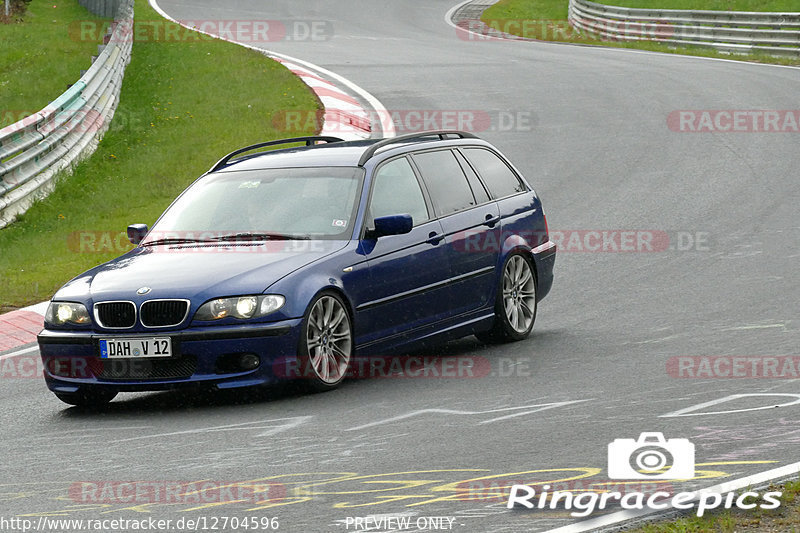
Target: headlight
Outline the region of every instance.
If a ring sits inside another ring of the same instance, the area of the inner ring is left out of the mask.
[[[246,319],[258,317],[271,313],[281,308],[285,302],[285,297],[278,295],[262,295],[258,296],[244,296],[211,300],[203,304],[196,313],[194,319],[205,321],[222,319],[228,316],[241,319]]]
[[[58,325],[71,324],[82,325],[90,323],[90,317],[87,309],[83,304],[67,302],[51,302],[49,305],[45,315],[45,321],[51,324]]]

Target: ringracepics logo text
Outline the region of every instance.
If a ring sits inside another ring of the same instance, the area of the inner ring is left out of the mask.
[[[539,490],[527,484],[515,484],[511,488],[506,507],[510,509],[518,505],[530,509],[567,509],[573,517],[585,517],[598,510],[604,510],[611,506],[618,506],[626,510],[665,510],[670,508],[684,510],[695,508],[699,518],[707,511],[721,508],[756,509],[769,510],[779,508],[782,492],[772,491],[761,494],[749,490],[740,494],[733,492],[722,493],[707,489],[690,492],[672,492],[659,487],[654,491],[625,491],[583,492],[576,494],[544,485]],[[665,480],[687,480],[695,478],[695,446],[688,439],[680,438],[666,439],[661,432],[644,432],[636,439],[627,438],[616,439],[608,445],[608,475],[611,480],[652,480],[659,483]]]
[[[626,510],[640,510],[645,509],[664,510],[672,508],[686,510],[696,507],[696,513],[698,517],[704,516],[705,512],[721,508],[728,509],[736,508],[746,510],[758,508],[763,510],[778,509],[782,492],[775,491],[767,492],[762,495],[753,491],[748,491],[741,494],[730,492],[725,495],[713,492],[679,492],[673,495],[665,491],[657,491],[649,495],[642,492],[630,492],[623,494],[617,491],[597,493],[587,492],[576,494],[569,492],[549,492],[549,486],[545,485],[540,492],[527,485],[513,485],[507,503],[509,509],[519,505],[529,509],[564,509],[571,510],[570,514],[575,517],[586,517],[599,510],[604,510],[608,507],[617,505]]]

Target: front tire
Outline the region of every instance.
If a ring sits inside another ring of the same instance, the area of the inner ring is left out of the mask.
[[[529,336],[534,324],[537,310],[536,291],[536,280],[531,261],[523,252],[516,252],[509,255],[504,263],[495,303],[495,318],[493,326],[489,331],[476,333],[476,337],[480,340],[487,343],[497,343],[522,340]]]
[[[344,379],[350,366],[354,347],[352,323],[347,307],[342,299],[334,292],[323,292],[316,297],[309,306],[301,326],[301,337],[298,358],[309,388],[318,392],[328,391],[336,388]]]
[[[54,392],[55,396],[61,401],[70,405],[82,407],[99,407],[108,404],[119,392],[103,388],[99,389],[94,388],[90,389],[80,389],[74,393]]]

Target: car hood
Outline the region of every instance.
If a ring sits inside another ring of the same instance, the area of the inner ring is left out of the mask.
[[[346,241],[272,241],[265,243],[249,243],[218,245],[176,245],[140,247],[116,259],[95,268],[76,278],[63,287],[54,298],[99,301],[120,299],[136,301],[139,289],[150,288],[144,299],[173,298],[189,299],[261,293],[274,283],[288,274],[346,246]]]

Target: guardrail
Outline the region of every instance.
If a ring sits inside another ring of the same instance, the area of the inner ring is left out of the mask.
[[[122,0],[120,4],[106,44],[98,46],[98,55],[90,67],[74,85],[40,111],[0,130],[0,228],[5,227],[18,215],[25,212],[35,200],[45,196],[55,187],[55,177],[78,160],[92,153],[108,127],[117,105],[125,68],[130,59],[132,43],[133,0]]]
[[[586,0],[569,0],[569,23],[580,31],[596,35],[605,40],[646,40],[681,45],[708,47],[727,52],[740,53],[762,52],[773,56],[800,57],[800,13],[749,12],[693,10],[643,9],[604,5]]]
[[[103,17],[114,17],[118,12],[120,8],[125,2],[125,0],[79,0],[79,4],[94,14]]]

